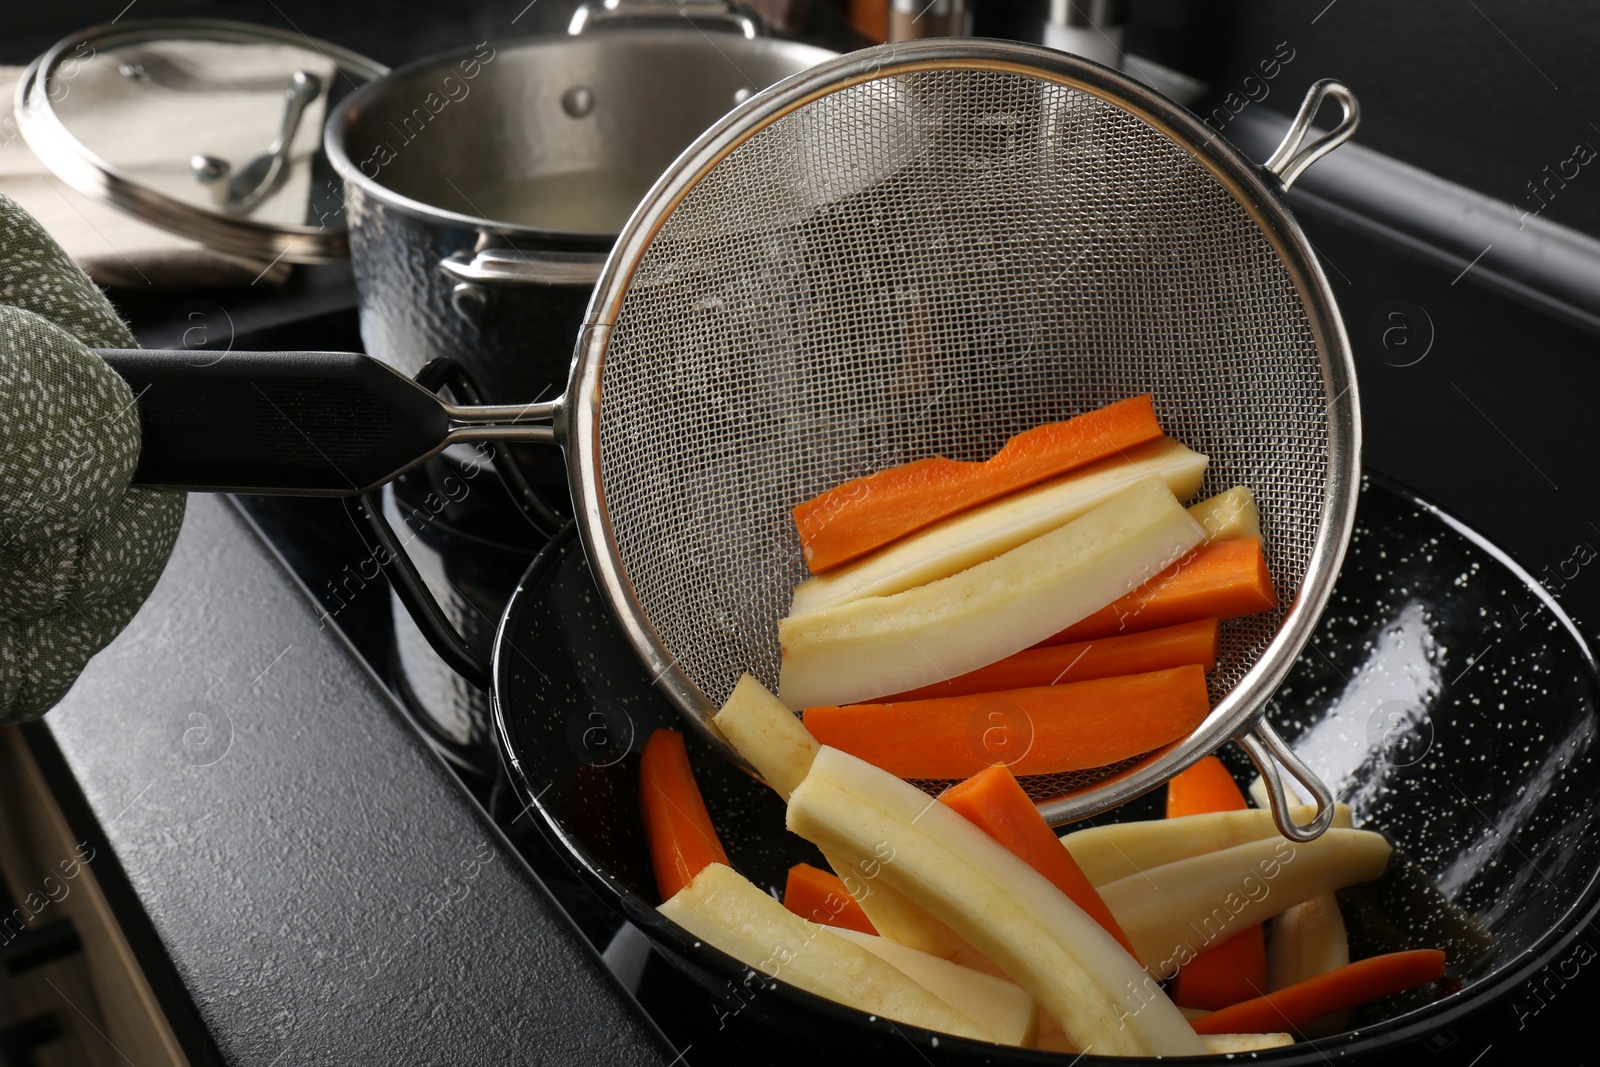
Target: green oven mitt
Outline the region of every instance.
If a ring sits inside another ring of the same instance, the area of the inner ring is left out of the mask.
[[[141,442],[138,415],[131,389],[90,348],[132,348],[138,344],[103,295],[33,219],[10,199],[0,194],[0,723],[16,723],[41,716],[67,692],[89,659],[127,624],[153,587],[170,553],[182,521],[185,497],[180,493],[129,488]]]

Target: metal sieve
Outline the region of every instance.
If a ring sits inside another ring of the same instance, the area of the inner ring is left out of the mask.
[[[1142,794],[1232,738],[1243,744],[1268,781],[1280,830],[1306,841],[1332,821],[1332,797],[1262,719],[1265,703],[1299,654],[1327,600],[1353,524],[1359,441],[1353,362],[1330,292],[1309,244],[1281,203],[1286,184],[1354,131],[1358,109],[1347,89],[1330,81],[1314,86],[1282,146],[1258,168],[1175,104],[1111,71],[1061,53],[1019,44],[947,39],[889,45],[828,61],[752,97],[694,143],[658,181],[619,237],[591,300],[563,398],[536,404],[457,407],[361,355],[238,353],[197,366],[182,353],[103,352],[135,388],[145,431],[137,481],[171,486],[353,495],[391,478],[453,441],[561,442],[583,542],[600,589],[658,684],[697,731],[735,760],[708,720],[746,670],[774,687],[781,658],[776,625],[805,569],[789,508],[827,488],[871,471],[934,454],[980,460],[1017,432],[1148,391],[1167,432],[1210,457],[1205,492],[1247,484],[1260,502],[1265,547],[1282,606],[1276,612],[1225,623],[1210,716],[1187,738],[1135,760],[1088,772],[1023,779],[1051,822],[1076,820]],[[423,588],[364,497],[351,513],[372,532],[398,588]],[[1277,763],[1316,797],[1318,814],[1303,827],[1290,818]],[[1305,144],[1313,116],[1329,96],[1343,105],[1343,120],[1329,133]],[[471,677],[487,677],[483,663],[445,636],[434,647]]]
[[[1351,530],[1360,447],[1353,363],[1332,295],[1309,244],[1281,201],[1288,182],[1354,132],[1358,106],[1342,84],[1315,85],[1286,141],[1263,167],[1254,165],[1182,108],[1117,73],[1061,53],[1019,44],[953,39],[881,46],[820,65],[746,101],[680,157],[629,220],[592,299],[558,423],[591,567],[637,650],[690,723],[726,753],[708,720],[744,670],[775,686],[781,656],[775,627],[805,569],[789,508],[851,477],[933,454],[981,460],[1019,431],[1148,391],[1168,433],[1210,457],[1205,492],[1246,484],[1258,495],[1268,560],[1283,605],[1276,612],[1225,623],[1211,716],[1186,740],[1117,768],[1024,781],[1054,824],[1084,817],[1149,790],[1230,739],[1239,739],[1269,780],[1280,827],[1297,840],[1317,836],[1332,820],[1331,796],[1262,720],[1265,702],[1299,654],[1326,600]],[[1289,818],[1274,759],[1308,787],[1321,809],[1305,827]],[[1332,96],[1344,111],[1333,132],[1303,146],[1318,106]]]

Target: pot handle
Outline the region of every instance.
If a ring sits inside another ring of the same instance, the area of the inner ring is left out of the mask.
[[[660,24],[686,22],[697,28],[736,32],[748,39],[766,35],[765,25],[753,15],[735,8],[733,4],[722,0],[600,0],[581,4],[574,13],[568,27],[569,35],[580,35],[591,29],[601,30],[610,25]]]
[[[1236,738],[1258,769],[1268,790],[1275,823],[1281,834],[1290,840],[1305,843],[1319,838],[1331,825],[1335,813],[1334,800],[1330,789],[1289,747],[1268,723],[1261,721],[1251,731]],[[1279,769],[1279,763],[1288,770],[1289,774],[1310,792],[1317,807],[1316,815],[1306,824],[1295,823]]]
[[[1360,106],[1352,91],[1342,83],[1333,79],[1324,79],[1315,83],[1309,90],[1290,128],[1275,151],[1262,165],[1279,178],[1285,189],[1289,188],[1307,168],[1352,137],[1360,121]],[[1330,98],[1338,102],[1343,112],[1340,121],[1329,131],[1307,144],[1303,144],[1323,103]]]
[[[473,253],[459,252],[440,261],[440,269],[461,284],[522,284],[592,286],[598,281],[607,259],[606,253],[532,252],[503,248],[488,248]]]

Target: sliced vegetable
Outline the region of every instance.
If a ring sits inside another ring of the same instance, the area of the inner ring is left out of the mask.
[[[713,724],[768,785],[787,801],[794,787],[807,775],[819,745],[797,716],[747,673],[739,681],[729,699],[713,718]],[[994,970],[992,963],[943,924],[874,876],[875,866],[858,871],[835,855],[824,855],[878,932],[900,943],[984,971]]]
[[[788,873],[782,904],[797,916],[821,925],[875,934],[876,930],[859,904],[851,895],[843,882],[837,875],[805,863],[799,863],[791,867]]]
[[[866,949],[904,973],[988,1032],[1000,1043],[1026,1046],[1032,1043],[1037,1033],[1038,1009],[1031,996],[1014,983],[1004,978],[984,973],[908,947],[888,939],[836,927],[832,932]]]
[[[1156,977],[1166,978],[1207,949],[1312,897],[1381,876],[1393,849],[1380,835],[1368,831],[1332,829],[1313,842],[1296,843],[1280,837],[1259,840],[1145,870],[1100,887],[1101,894],[1137,950],[1138,957]]]
[[[774,696],[754,676],[743,674],[723,707],[713,716],[712,723],[739,755],[755,769],[765,783],[787,801],[791,792],[807,774],[819,745],[797,715]]]
[[[1178,819],[1138,821],[1091,827],[1065,835],[1062,840],[1090,881],[1098,887],[1147,869],[1279,835],[1270,811],[1249,810],[1182,817]],[[1353,825],[1349,806],[1338,804],[1332,826],[1347,829]],[[1314,807],[1295,808],[1293,817],[1304,824],[1316,813]]]
[[[824,746],[813,763],[811,772],[790,797],[788,828],[829,851],[879,865],[877,876],[932,913],[991,959],[1061,1025],[1071,1042],[1100,1054],[1188,1055],[1202,1052],[1200,1040],[1162,991],[1100,926],[1041,875],[953,811],[931,800],[915,787],[848,754]]]
[[[1185,557],[1145,585],[1039,643],[1056,644],[1090,640],[1130,632],[1141,631],[1206,617],[1227,619],[1275,608],[1277,601],[1259,539],[1247,538],[1207,545]]]
[[[783,649],[779,697],[793,708],[849,703],[913,689],[972,671],[1033,645],[1118,598],[1197,544],[1203,532],[1162,483],[1141,482],[1077,519],[997,557],[949,577],[886,597],[873,597],[781,620],[778,633]]]
[[[1215,946],[1205,950],[1178,970],[1170,989],[1172,1000],[1182,1007],[1215,1010],[1259,996],[1267,989],[1266,945],[1263,925],[1258,923],[1243,929]]]
[[[1289,1033],[1273,1034],[1244,1034],[1202,1035],[1201,1039],[1206,1053],[1214,1055],[1236,1054],[1292,1045],[1295,1041]],[[1049,1028],[1042,1025],[1036,1046],[1041,1050],[1072,1054],[1084,1051],[1065,1038],[1058,1028]],[[1199,1011],[1198,1015],[1207,1014]]]
[[[1213,1054],[1235,1054],[1266,1050],[1295,1044],[1292,1035],[1285,1033],[1262,1033],[1258,1034],[1222,1034],[1202,1036],[1207,1052]]]
[[[1188,511],[1206,530],[1205,544],[1244,538],[1258,538],[1262,537],[1258,510],[1252,491],[1245,487],[1238,486],[1190,506]]]
[[[758,971],[857,1010],[937,1031],[991,1041],[992,1036],[904,973],[867,950],[816,925],[801,920],[766,893],[721,863],[705,867],[686,888],[660,906],[659,912],[695,936]]]
[[[1007,767],[997,764],[944,791],[938,799],[964,817],[1049,880],[1117,940],[1131,956],[1134,949],[1094,887],[1090,883]]]
[[[1444,974],[1445,953],[1438,950],[1415,950],[1370,957],[1263,996],[1210,1014],[1191,1023],[1198,1033],[1235,1033],[1276,1031],[1298,1029],[1330,1013],[1344,1010],[1437,980]]]
[[[1259,995],[1266,990],[1266,947],[1263,927],[1259,924],[1243,929],[1180,967],[1170,991],[1179,1007],[1215,1010]],[[1247,810],[1247,800],[1223,762],[1209,755],[1168,781],[1166,810],[1169,818],[1223,811]]]
[[[1335,894],[1324,894],[1299,904],[1272,920],[1268,934],[1268,991],[1277,990],[1349,963],[1348,937],[1340,905]],[[1347,1010],[1323,1018],[1302,1028],[1307,1036],[1315,1037],[1345,1029],[1350,1014]],[[1257,774],[1248,787],[1250,798],[1261,809],[1270,811],[1270,798],[1264,778]],[[1287,798],[1294,804],[1304,804],[1291,780],[1282,782]]]
[[[658,889],[663,900],[670,899],[709,864],[728,862],[688,762],[683,736],[675,730],[659,729],[653,733],[643,749],[640,767],[640,803]]]
[[[1225,765],[1215,756],[1207,756],[1167,781],[1166,814],[1168,818],[1180,818],[1184,816],[1226,811],[1247,810],[1248,803]]]
[[[1186,500],[1199,490],[1208,459],[1165,436],[1048,482],[1004,497],[943,520],[857,560],[801,582],[795,590],[790,613],[796,615],[871,596],[889,595],[948,576],[1001,554],[1082,515],[1138,481],[1157,480],[1165,482],[1178,500]]]
[[[806,562],[813,573],[821,573],[958,512],[1162,436],[1148,395],[1133,397],[1063,422],[1046,424],[1013,436],[989,461],[961,462],[939,457],[918,460],[843,483],[795,507],[792,511]]]
[[[996,969],[975,949],[941,922],[893,888],[876,877],[877,869],[872,863],[854,865],[836,854],[823,849],[824,858],[838,874],[878,934],[896,942],[986,973],[997,973]]]
[[[1208,672],[1215,668],[1219,633],[1218,620],[1206,619],[1142,633],[1135,633],[1088,642],[1028,649],[959,677],[886,698],[880,703],[994,692],[1156,671],[1193,664]]]
[[[1347,930],[1337,897],[1333,894],[1323,894],[1295,906],[1271,921],[1267,941],[1267,991],[1276,991],[1342,967],[1350,962]],[[1350,1012],[1342,1010],[1301,1027],[1308,1037],[1343,1031],[1348,1025]]]
[[[884,704],[809,707],[804,722],[818,742],[846,751],[903,778],[942,779],[967,777],[995,763],[1006,762],[1017,775],[1052,773],[1107,765],[1157,748],[1189,734],[1211,711],[1202,668],[1193,665],[1144,674],[993,693]]]
[[[1278,990],[1343,966],[1350,961],[1346,926],[1336,898],[1330,894],[1311,899],[1288,910],[1273,920],[1268,945],[1267,990]]]
[[[1201,1039],[1208,1053],[1215,1055],[1260,1051],[1294,1044],[1294,1037],[1287,1033],[1264,1033],[1260,1034],[1233,1034],[1201,1035]],[[1042,1049],[1070,1052],[1079,1051],[1063,1044],[1059,1046],[1047,1043],[1042,1033],[1038,1046]],[[1206,1016],[1209,1012],[1194,1009],[1180,1008],[1185,1017],[1192,1020]]]

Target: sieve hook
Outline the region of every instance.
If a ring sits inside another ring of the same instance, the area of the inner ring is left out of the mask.
[[[1360,120],[1360,107],[1352,91],[1336,79],[1321,79],[1310,88],[1289,130],[1278,147],[1262,166],[1280,179],[1285,189],[1291,186],[1308,167],[1353,136]],[[1322,105],[1330,97],[1342,107],[1342,116],[1337,125],[1308,144],[1303,144]]]
[[[1275,823],[1281,834],[1292,841],[1309,842],[1321,836],[1331,825],[1335,811],[1331,790],[1289,747],[1269,724],[1262,720],[1249,732],[1235,738],[1256,766],[1268,790]],[[1316,815],[1306,824],[1295,823],[1279,769],[1279,763],[1310,793],[1317,807]]]

